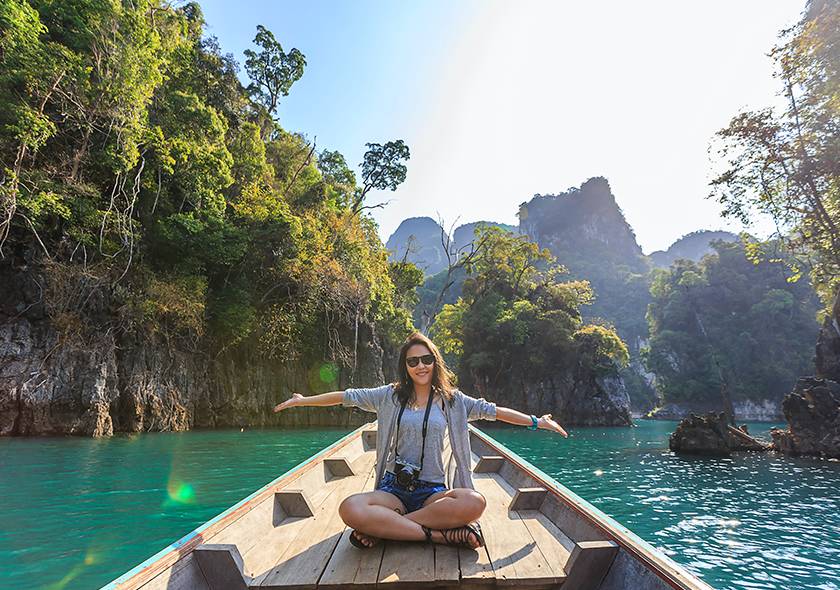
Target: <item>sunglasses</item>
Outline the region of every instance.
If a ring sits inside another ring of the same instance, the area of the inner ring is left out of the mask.
[[[428,353],[428,355],[409,357],[406,358],[406,364],[411,368],[417,367],[421,361],[424,365],[429,366],[433,365],[435,361],[434,355]]]

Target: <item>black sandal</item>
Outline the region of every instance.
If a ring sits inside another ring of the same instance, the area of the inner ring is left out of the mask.
[[[449,529],[441,530],[445,543],[453,546],[469,548],[473,548],[469,543],[470,534],[473,534],[480,544],[475,549],[485,546],[485,540],[482,534],[480,526],[478,522],[474,522],[460,527]]]
[[[432,536],[432,531],[428,527],[421,525],[421,527],[426,537],[426,542],[429,543],[433,543]]]
[[[379,539],[370,535],[365,535],[375,541],[370,545],[364,545],[356,534],[357,532],[354,528],[349,535],[349,540],[352,545],[358,548],[363,549],[369,549],[379,544]]]

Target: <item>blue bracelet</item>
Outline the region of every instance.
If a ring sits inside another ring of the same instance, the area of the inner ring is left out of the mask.
[[[538,420],[535,415],[531,415],[532,425],[527,427],[530,430],[536,430],[538,427]]]

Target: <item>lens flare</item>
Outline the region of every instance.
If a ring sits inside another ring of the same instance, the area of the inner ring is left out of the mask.
[[[43,587],[47,590],[64,590],[75,578],[79,576],[86,567],[101,562],[100,555],[89,549],[86,553],[84,557],[83,563],[74,565],[62,579],[54,583]]]
[[[338,375],[338,367],[333,363],[324,363],[319,370],[319,377],[323,383],[333,383],[336,379]]]
[[[182,504],[191,504],[195,503],[195,492],[193,486],[188,483],[176,480],[170,480],[167,486],[168,499],[173,503]]]

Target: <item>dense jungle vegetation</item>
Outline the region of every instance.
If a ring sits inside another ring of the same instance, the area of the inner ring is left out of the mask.
[[[68,337],[85,336],[93,300],[106,293],[115,308],[104,321],[107,329],[155,331],[193,346],[206,341],[219,351],[249,339],[264,357],[287,361],[314,355],[353,369],[361,323],[382,346],[391,347],[411,328],[412,294],[422,275],[404,265],[389,265],[366,199],[372,189],[394,189],[405,179],[409,148],[400,140],[368,144],[359,180],[340,153],[321,148],[301,134],[287,131],[276,118],[278,104],[306,70],[306,58],[297,48],[286,51],[272,33],[260,25],[244,66],[251,83],[243,86],[238,77],[239,65],[222,51],[214,37],[203,37],[205,24],[197,2],[177,7],[160,0],[119,1],[0,1],[0,160],[0,251],[5,265],[43,268],[34,276],[53,324]]]

